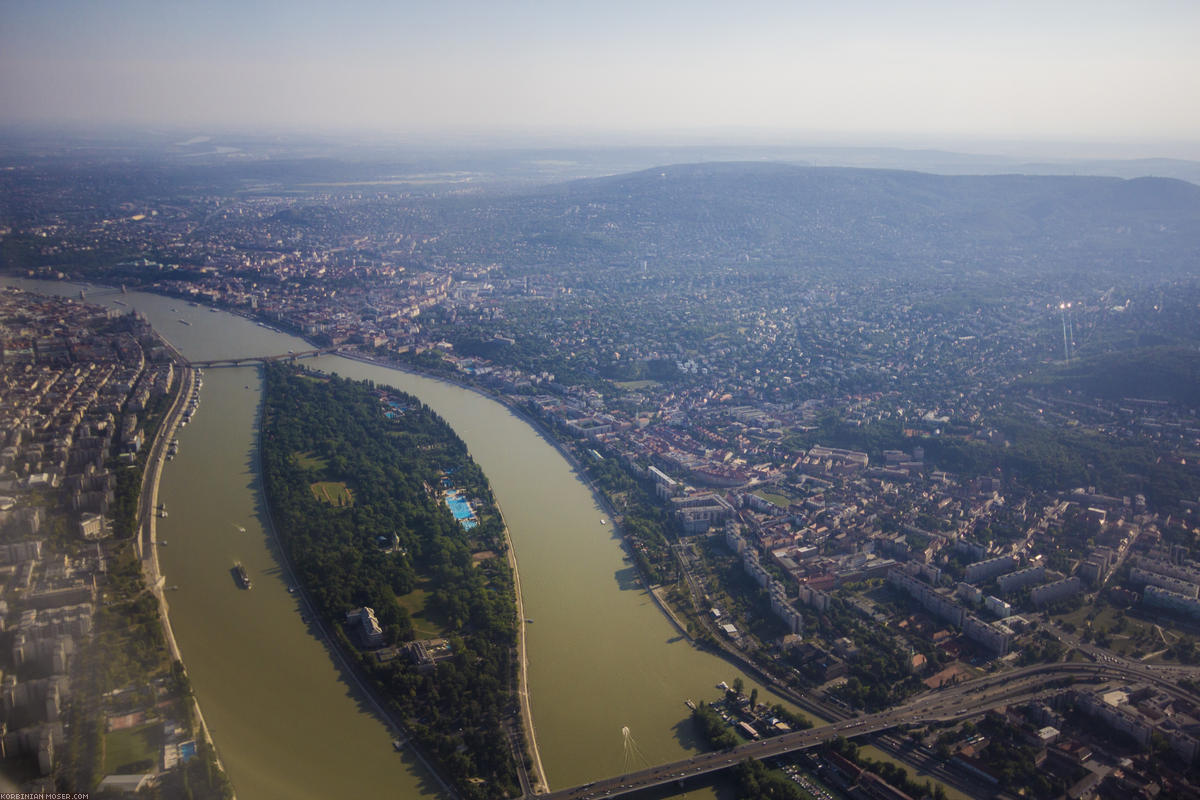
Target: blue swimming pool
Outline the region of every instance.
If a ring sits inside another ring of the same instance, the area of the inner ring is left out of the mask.
[[[474,513],[468,501],[463,498],[457,491],[453,490],[446,493],[445,502],[455,519],[459,521],[463,528],[468,530],[476,526],[477,522],[474,517]]]
[[[185,762],[196,754],[196,745],[194,741],[188,741],[179,745],[179,750],[180,758]]]

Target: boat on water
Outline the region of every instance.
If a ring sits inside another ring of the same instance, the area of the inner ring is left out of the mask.
[[[602,525],[606,525],[607,524],[607,520],[605,518],[601,518],[600,522]]]
[[[248,575],[247,571],[241,563],[237,562],[232,570],[235,578],[240,588],[247,590],[252,589],[252,582]]]
[[[693,700],[689,698],[689,699],[685,700],[685,705],[690,709],[694,711],[697,709],[697,705]]]
[[[178,319],[177,321],[181,324],[186,325],[184,326],[189,326],[192,324],[188,321],[183,319]]]
[[[526,618],[525,621],[527,623],[531,624],[535,621],[531,618]]]

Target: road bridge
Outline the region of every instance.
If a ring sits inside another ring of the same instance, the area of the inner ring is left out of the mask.
[[[838,736],[849,738],[910,724],[962,720],[1001,706],[1028,701],[1060,691],[1059,679],[1097,683],[1115,679],[1153,683],[1167,692],[1195,703],[1200,699],[1177,686],[1175,672],[1135,662],[1114,660],[1102,663],[1062,663],[1038,665],[984,677],[927,693],[903,705],[877,713],[844,719],[822,726],[744,744],[724,751],[709,753],[615,777],[538,796],[544,800],[578,800],[619,797],[659,786],[674,784],[730,768],[749,758],[762,759],[798,752],[818,746]]]
[[[126,294],[127,291],[124,285],[117,287],[88,287],[80,290],[79,295],[80,299],[93,299],[116,295]]]
[[[322,355],[339,353],[340,348],[335,346],[301,351],[293,351],[283,354],[260,356],[245,356],[217,359],[190,361],[188,366],[197,367],[235,367],[255,363],[266,363],[282,361],[294,361],[299,359],[316,357]]]

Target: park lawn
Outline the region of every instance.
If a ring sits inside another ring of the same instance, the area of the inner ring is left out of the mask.
[[[152,771],[157,764],[162,741],[162,723],[157,721],[134,728],[107,733],[104,738],[105,747],[104,770],[106,774],[129,774]],[[148,761],[152,762],[148,767],[137,763]]]
[[[399,603],[409,615],[413,628],[414,636],[419,639],[444,638],[445,630],[437,618],[436,611],[428,606],[427,602],[430,592],[428,579],[421,579],[414,590],[398,598]]]
[[[1070,623],[1076,626],[1079,630],[1086,625],[1085,617],[1092,609],[1091,605],[1086,603],[1080,608],[1065,614],[1059,614],[1053,615],[1054,621],[1060,625],[1064,623]]]
[[[1096,610],[1088,604],[1073,612],[1056,617],[1056,621],[1073,623],[1076,627],[1076,634],[1080,633],[1089,626],[1088,614],[1095,611],[1097,616],[1089,622],[1094,634],[1108,633],[1109,641],[1107,649],[1124,657],[1135,658],[1134,652],[1142,654],[1154,652],[1167,647],[1159,636],[1154,623],[1137,615],[1137,610],[1126,611],[1123,616],[1118,616],[1120,610],[1108,604]],[[1172,629],[1167,620],[1158,624],[1166,635],[1168,642],[1173,644],[1179,637],[1178,632]],[[1141,642],[1133,641],[1140,634]]]
[[[327,460],[322,457],[318,456],[312,451],[292,453],[298,466],[303,469],[316,471],[320,472],[325,470],[328,465]]]
[[[338,506],[346,506],[353,505],[353,494],[344,482],[321,481],[311,484],[310,487],[316,499]]]
[[[622,389],[636,391],[660,385],[659,381],[646,379],[644,380],[622,381],[613,381],[614,385]]]

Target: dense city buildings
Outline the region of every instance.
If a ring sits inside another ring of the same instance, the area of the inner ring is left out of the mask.
[[[203,749],[192,723],[190,700],[180,681],[181,665],[170,661],[158,619],[157,601],[146,594],[139,563],[144,548],[136,525],[145,512],[140,496],[148,439],[158,434],[167,407],[179,391],[180,379],[170,349],[139,315],[76,301],[7,289],[0,291],[0,413],[4,448],[0,452],[0,572],[4,587],[0,610],[8,647],[2,654],[1,749],[8,779],[34,791],[50,791],[66,786],[180,785],[185,763]],[[120,765],[119,775],[106,776],[103,739],[112,744],[149,726],[160,745],[145,761]],[[113,646],[126,648],[124,655],[113,657]]]

